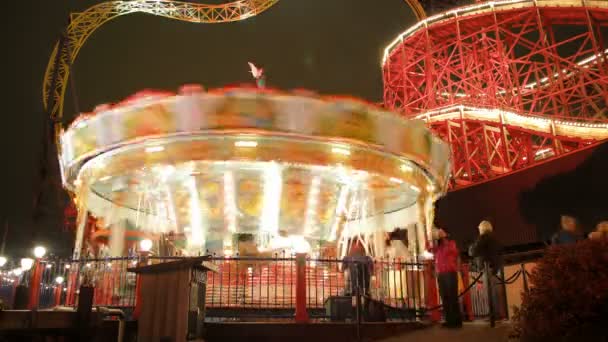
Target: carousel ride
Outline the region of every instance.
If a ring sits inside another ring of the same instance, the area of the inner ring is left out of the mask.
[[[386,233],[409,225],[422,253],[432,222],[433,202],[446,191],[450,172],[449,147],[429,132],[422,120],[409,120],[356,99],[323,97],[308,93],[286,93],[255,88],[239,88],[205,91],[200,87],[182,87],[178,94],[142,92],[116,105],[104,105],[77,118],[60,136],[60,160],[64,185],[72,194],[78,210],[75,257],[79,257],[88,241],[102,241],[107,256],[125,255],[135,245],[129,240],[150,239],[153,243],[153,251],[161,255],[195,255],[211,251],[230,255],[238,252],[237,241],[248,240],[253,244],[247,254],[256,255],[283,250],[314,253],[325,246],[334,246],[338,255],[344,255],[348,243],[360,238],[370,255],[381,255]],[[92,216],[95,220],[94,228],[89,225]]]

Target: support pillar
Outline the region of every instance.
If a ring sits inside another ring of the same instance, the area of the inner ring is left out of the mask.
[[[434,264],[433,260],[427,260],[425,263],[425,297],[426,305],[427,309],[431,309],[436,307],[439,305],[438,292],[434,269]],[[441,314],[439,309],[435,309],[428,312],[431,322],[439,322],[441,318]]]
[[[141,277],[139,273],[136,276],[135,300],[133,315],[133,318],[137,320],[141,312],[141,305],[142,301],[141,294]],[[148,263],[149,252],[139,251],[140,255],[138,265],[138,267],[146,266]]]
[[[41,280],[42,276],[43,267],[40,261],[40,259],[36,259],[30,280],[29,287],[29,293],[28,310],[34,310],[38,308],[39,301],[40,285]]]
[[[60,306],[61,302],[61,298],[62,294],[63,284],[58,284],[55,286],[54,295],[54,305],[56,306]]]
[[[466,320],[470,321],[474,320],[473,319],[472,300],[470,291],[467,291],[463,296],[463,304],[465,308],[465,316]],[[462,264],[462,271],[463,289],[467,289],[470,284],[470,272],[468,264]]]
[[[296,256],[296,308],[295,317],[296,323],[309,323],[309,317],[306,308],[306,253],[297,253]]]

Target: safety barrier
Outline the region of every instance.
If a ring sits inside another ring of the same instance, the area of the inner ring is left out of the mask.
[[[383,304],[389,319],[438,319],[441,308],[438,298],[432,264],[425,262],[403,262],[399,260],[378,259],[370,262],[307,258],[305,264],[305,307],[312,318],[329,318],[326,309],[328,300],[333,297],[354,297]],[[132,308],[136,305],[136,275],[126,270],[142,261],[135,257],[114,258],[79,260],[39,260],[30,271],[18,275],[4,270],[0,274],[0,297],[7,306],[16,303],[15,298],[19,288],[30,294],[26,304],[21,303],[21,308],[49,308],[55,306],[75,306],[80,286],[94,286],[93,304],[97,306]],[[208,317],[235,318],[250,316],[267,317],[293,317],[296,307],[296,279],[297,267],[295,255],[278,255],[268,258],[236,257],[209,257],[218,272],[207,272],[206,303]],[[501,273],[488,279],[489,272],[470,272],[466,263],[461,271],[462,283],[460,296],[464,318],[473,319],[490,317],[492,322],[497,318],[506,318],[506,302],[504,287],[523,277],[527,289],[527,273],[523,267],[513,274],[503,277]],[[158,263],[179,259],[178,257],[149,257],[146,262]],[[32,295],[32,282],[38,280],[37,293]]]

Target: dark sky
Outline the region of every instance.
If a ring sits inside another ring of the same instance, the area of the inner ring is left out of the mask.
[[[144,88],[176,90],[183,83],[198,83],[211,87],[251,81],[246,61],[255,61],[266,69],[269,86],[285,89],[308,88],[324,93],[350,94],[376,102],[381,101],[382,91],[380,60],[383,49],[391,40],[415,21],[413,13],[403,0],[282,0],[262,15],[241,22],[209,25],[179,22],[153,16],[136,14],[117,18],[98,29],[82,48],[74,66],[79,109],[86,112],[103,102],[116,102]],[[33,221],[35,195],[40,185],[39,171],[41,158],[44,115],[41,99],[42,80],[51,49],[65,25],[70,12],[81,11],[99,1],[77,0],[31,0],[13,2],[2,9],[5,20],[3,24],[4,96],[4,132],[2,142],[5,164],[1,171],[0,223],[6,220],[10,223],[6,253],[24,254],[37,243],[44,243],[55,250],[71,248],[72,233],[61,233],[60,213],[55,209],[47,210],[40,219]],[[74,117],[71,94],[67,94],[65,116]],[[46,196],[47,208],[52,207],[53,196]],[[205,3],[217,3],[223,1],[209,0]]]

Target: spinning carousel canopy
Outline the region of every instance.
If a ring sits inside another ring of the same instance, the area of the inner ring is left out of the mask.
[[[80,116],[61,136],[61,161],[64,185],[78,196],[80,209],[102,218],[106,225],[128,220],[141,230],[154,233],[173,232],[185,235],[190,244],[200,245],[209,240],[218,240],[235,233],[266,234],[271,237],[296,235],[312,239],[335,240],[347,222],[360,221],[414,207],[423,197],[435,199],[445,192],[449,172],[448,147],[432,135],[421,121],[411,121],[354,99],[304,96],[250,89],[233,89],[172,95],[164,94],[145,94],[113,107],[106,106],[94,113]],[[351,235],[358,229],[373,229],[369,223],[349,228]]]

